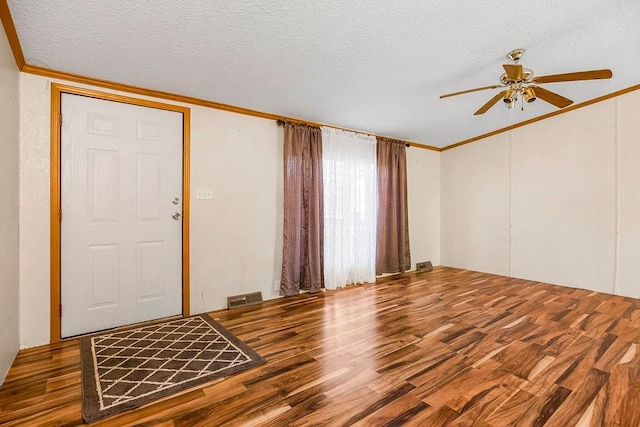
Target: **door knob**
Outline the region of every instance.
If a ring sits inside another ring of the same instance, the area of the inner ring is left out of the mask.
[[[176,220],[179,220],[181,218],[181,214],[179,212],[175,212],[172,214],[172,218]]]

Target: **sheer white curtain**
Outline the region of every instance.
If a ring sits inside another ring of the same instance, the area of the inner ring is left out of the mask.
[[[333,289],[349,284],[375,281],[377,208],[376,141],[375,137],[331,128],[322,127],[323,160],[324,236],[324,267],[325,289]]]

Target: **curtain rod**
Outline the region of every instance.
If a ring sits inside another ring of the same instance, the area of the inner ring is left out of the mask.
[[[276,122],[278,126],[283,126],[288,123],[294,125],[302,125],[310,127],[314,127],[318,128],[322,127],[326,127],[339,130],[363,134],[368,136],[372,136],[378,139],[384,139],[396,143],[402,144],[407,147],[411,147],[412,145],[410,142],[399,140],[398,139],[381,136],[374,134],[346,129],[335,126],[326,125],[322,125],[310,122],[306,122],[294,120],[287,120],[277,119]],[[415,146],[420,146],[419,144]]]

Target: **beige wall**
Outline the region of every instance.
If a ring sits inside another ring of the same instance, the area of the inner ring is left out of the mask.
[[[640,252],[640,155],[640,90],[557,116],[442,153],[442,264],[640,298],[640,264],[637,257]]]
[[[453,266],[505,275],[509,275],[509,220],[510,216],[509,201],[510,152],[509,135],[506,133],[441,153],[441,192],[442,196],[441,225],[441,257],[443,265]]]
[[[616,117],[616,160],[617,226],[616,259],[614,289],[615,293],[640,298],[640,90],[618,98],[615,105]]]
[[[512,136],[512,167],[511,276],[531,279],[612,293],[613,289],[615,258],[616,185],[615,178],[615,100],[610,100],[514,130]]]
[[[281,130],[274,121],[200,107],[192,107],[191,188],[208,187],[213,189],[213,200],[192,200],[191,235],[191,302],[194,314],[226,307],[226,296],[262,290],[264,300],[279,297],[279,292],[274,290],[274,281],[279,280],[282,255],[282,208],[283,203]]]
[[[274,290],[274,282],[280,279],[282,251],[282,208],[283,174],[282,131],[274,121],[191,105],[191,112],[191,300],[192,314],[225,308],[227,296],[260,290],[266,300],[278,297],[280,292]],[[49,161],[50,79],[26,74],[21,75],[21,155],[20,222],[23,229],[20,248],[22,309],[21,316],[21,345],[25,348],[49,342]],[[412,148],[408,152],[410,239],[414,261],[431,260],[437,264],[439,259],[439,153]],[[213,188],[213,200],[194,200],[195,189],[202,187]]]
[[[18,169],[19,151],[18,124],[19,98],[18,94],[19,82],[19,74],[4,31],[0,31],[0,197],[2,201],[0,205],[0,385],[2,384],[19,348],[19,291],[18,246],[19,242],[18,231]]]
[[[430,261],[435,265],[440,265],[440,153],[435,151],[413,148],[407,148],[407,165],[408,209],[410,242],[412,270],[417,262]]]

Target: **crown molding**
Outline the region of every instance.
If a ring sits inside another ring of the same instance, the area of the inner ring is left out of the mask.
[[[234,106],[182,95],[150,89],[79,75],[26,64],[21,71],[27,73],[54,79],[69,81],[77,83],[95,86],[103,88],[178,102],[201,106],[251,116],[272,120],[281,120],[296,123],[307,124],[313,126],[326,126],[375,136],[386,137],[382,135],[377,135],[362,131],[337,127],[332,125],[313,122],[303,120]],[[402,141],[410,146],[440,152],[441,148],[409,141]]]
[[[26,64],[24,56],[17,33],[8,5],[6,0],[0,0],[0,20],[3,26],[18,69],[22,71]]]

